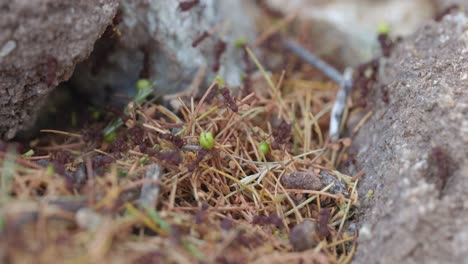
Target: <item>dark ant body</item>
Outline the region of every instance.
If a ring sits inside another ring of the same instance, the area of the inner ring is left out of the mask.
[[[238,107],[234,100],[230,94],[230,92],[228,88],[224,88],[220,91],[226,102],[230,108],[233,112],[238,112]]]
[[[217,44],[215,46],[215,62],[213,66],[213,71],[217,73],[220,67],[220,60],[222,55],[225,51],[227,46],[225,42],[221,40],[219,40]]]
[[[279,148],[279,144],[284,144],[291,131],[292,126],[283,120],[278,128],[278,130],[271,145],[273,149],[277,149]]]
[[[211,35],[206,31],[204,31],[199,37],[192,42],[192,46],[193,48],[197,47],[200,43],[208,37]]]
[[[191,172],[193,172],[196,168],[198,165],[204,158],[209,152],[209,151],[205,149],[202,149],[198,151],[197,156],[195,160],[192,164],[189,165],[188,170]]]
[[[316,229],[319,236],[323,238],[323,237],[327,237],[330,233],[330,232],[328,228],[328,222],[331,216],[331,214],[330,210],[322,208],[323,209],[320,209],[317,219],[317,229]]]
[[[187,11],[191,9],[195,6],[199,4],[201,2],[198,0],[194,0],[190,1],[184,1],[180,3],[179,4],[179,9],[183,12]]]
[[[179,149],[183,147],[185,144],[185,142],[180,136],[171,134],[169,133],[165,133],[167,134],[162,134],[161,133],[160,138],[171,142],[175,147]]]

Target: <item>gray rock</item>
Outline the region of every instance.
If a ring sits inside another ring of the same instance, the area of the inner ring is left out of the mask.
[[[468,19],[463,13],[447,16],[439,23],[431,21],[397,45],[390,58],[382,63],[378,82],[369,98],[374,105],[374,115],[361,129],[354,141],[358,153],[357,158],[366,173],[359,184],[359,197],[366,197],[367,192],[373,189],[374,195],[371,199],[363,199],[360,214],[360,223],[366,232],[360,239],[355,263],[464,263],[468,257],[467,243],[468,239],[468,151],[466,147],[468,141]],[[383,101],[384,93],[388,94],[389,103]]]
[[[0,2],[0,138],[11,139],[20,130],[26,128],[32,124],[40,107],[44,102],[49,92],[61,82],[68,79],[73,72],[75,64],[83,60],[90,54],[94,43],[99,37],[113,18],[118,5],[116,0],[91,0],[69,1],[43,0],[32,1],[22,0],[11,0]]]
[[[304,32],[305,28],[309,34],[308,43],[304,43],[312,48],[315,53],[329,60],[340,67],[355,66],[370,60],[379,54],[380,50],[377,38],[379,24],[385,23],[389,26],[391,36],[406,36],[412,33],[425,22],[452,4],[458,4],[468,9],[468,1],[464,0],[414,0],[410,1],[402,0],[327,0],[294,0],[286,2],[282,0],[265,0],[269,7],[286,14],[297,12],[299,32]]]
[[[199,68],[206,68],[206,80],[211,80],[218,74],[223,77],[228,85],[237,86],[241,84],[241,79],[244,72],[244,64],[242,58],[242,51],[235,44],[239,39],[250,40],[254,38],[254,24],[247,8],[248,1],[228,0],[224,1],[202,0],[191,9],[184,11],[178,5],[184,1],[164,0],[121,0],[122,22],[116,26],[120,36],[101,40],[98,45],[90,60],[78,66],[77,70],[72,79],[72,84],[92,95],[95,102],[101,102],[112,93],[123,93],[131,96],[135,90],[135,82],[142,77],[150,79],[155,85],[155,91],[157,95],[164,95],[181,91],[186,89],[192,81]],[[226,50],[220,55],[219,70],[213,69],[217,63],[216,50],[221,40],[226,46]],[[206,38],[196,47],[192,47],[192,43],[205,32],[212,31],[216,30],[211,36]]]

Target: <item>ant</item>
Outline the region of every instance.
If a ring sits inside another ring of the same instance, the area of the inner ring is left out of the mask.
[[[226,101],[228,105],[232,111],[237,113],[238,111],[238,107],[233,98],[230,94],[230,92],[228,88],[222,88],[220,92]]]
[[[179,4],[179,9],[183,12],[187,11],[191,9],[195,6],[199,4],[201,2],[198,0],[194,0],[190,1],[184,1],[180,3]]]
[[[197,47],[200,43],[208,37],[211,35],[206,31],[204,31],[199,37],[192,42],[192,46],[193,48]]]
[[[220,59],[222,55],[225,51],[227,46],[225,42],[221,40],[219,40],[215,47],[215,63],[213,66],[213,71],[216,72],[219,70],[220,66]]]

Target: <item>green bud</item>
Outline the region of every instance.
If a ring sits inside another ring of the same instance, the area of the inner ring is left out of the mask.
[[[269,145],[267,142],[263,141],[261,142],[260,142],[259,146],[259,150],[264,154],[262,155],[267,155],[269,151],[270,146]]]
[[[212,149],[214,145],[214,138],[211,132],[202,132],[200,135],[200,137],[199,142],[202,147],[209,150],[210,149]]]
[[[136,85],[136,89],[139,91],[144,89],[148,89],[151,88],[151,82],[147,79],[141,79],[137,81]]]
[[[219,87],[219,88],[223,88],[225,87],[225,83],[224,79],[220,76],[219,75],[215,77],[215,81],[216,81]]]
[[[390,27],[387,23],[383,22],[381,23],[379,23],[377,27],[377,32],[380,34],[388,34],[390,31]]]
[[[116,139],[117,135],[118,134],[114,131],[104,137],[104,142],[111,143]]]
[[[245,39],[241,38],[237,39],[235,42],[235,46],[236,48],[240,48],[244,46],[247,43]]]

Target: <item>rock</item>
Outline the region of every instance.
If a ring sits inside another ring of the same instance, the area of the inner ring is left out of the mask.
[[[355,263],[464,263],[468,257],[468,167],[468,77],[468,19],[462,12],[444,17],[440,23],[430,21],[396,46],[390,57],[381,63],[378,81],[368,98],[373,104],[373,115],[360,130],[353,142],[358,153],[357,159],[366,173],[359,184],[359,197],[365,197],[370,190],[375,194],[371,199],[363,199],[359,213],[361,226],[365,227],[366,235],[360,238]],[[388,95],[388,101],[383,99],[384,94]]]
[[[406,36],[412,33],[427,20],[433,17],[448,6],[455,3],[466,6],[468,5],[466,0],[415,0],[411,1],[399,0],[383,0],[379,1],[369,0],[333,0],[329,1],[317,0],[298,0],[288,1],[287,5],[283,0],[266,0],[267,5],[274,10],[287,14],[298,11],[299,31],[308,33],[306,45],[313,49],[314,53],[330,60],[335,64],[342,67],[349,66],[356,66],[370,60],[379,54],[380,50],[377,38],[379,25],[384,23],[389,25],[391,36]]]
[[[284,176],[281,178],[281,182],[286,189],[290,189],[311,190],[319,190],[323,188],[324,186],[321,181],[320,178],[311,173],[303,172],[294,172]]]
[[[248,41],[254,39],[255,25],[252,18],[249,14],[248,1],[226,0],[227,1],[202,0],[191,8],[183,11],[180,5],[191,1],[155,0],[151,1],[143,0],[121,0],[121,22],[115,26],[117,33],[102,39],[97,43],[95,51],[89,60],[78,66],[71,83],[83,91],[91,95],[95,102],[113,102],[112,94],[117,93],[132,95],[135,91],[135,82],[140,78],[147,78],[155,83],[155,91],[158,96],[179,92],[186,89],[194,78],[196,72],[201,68],[205,71],[205,79],[211,82],[216,75],[221,75],[229,86],[239,86],[244,72],[243,53],[240,48],[236,46],[236,41],[243,39]],[[212,36],[207,37],[193,48],[193,43],[205,33],[203,32],[213,32]]]
[[[304,251],[313,248],[318,245],[319,241],[317,241],[315,232],[316,228],[315,223],[310,220],[305,220],[305,221],[295,226],[291,231],[289,235],[289,239],[292,246],[295,251]]]
[[[61,82],[68,79],[71,75],[76,64],[88,57],[93,47],[94,42],[98,39],[112,19],[116,11],[118,3],[114,0],[93,0],[70,1],[40,0],[36,1],[13,0],[0,3],[0,44],[0,138],[12,139],[19,130],[26,128],[32,124],[40,107],[44,102],[49,92]]]
[[[342,182],[329,172],[325,170],[320,170],[319,176],[314,175],[316,174],[305,172],[293,172],[286,175],[281,178],[281,182],[286,189],[312,190],[316,190],[317,191],[333,183],[333,186],[327,191],[333,194],[341,194],[348,195],[346,184]]]

